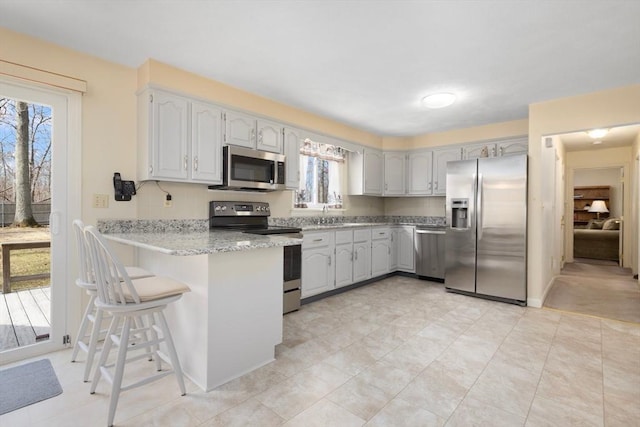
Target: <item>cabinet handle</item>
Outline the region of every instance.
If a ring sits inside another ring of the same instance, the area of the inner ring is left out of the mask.
[[[184,170],[187,170],[188,164],[188,158],[185,154],[184,159]]]
[[[196,157],[198,156],[194,157],[194,171],[198,171],[198,157]]]
[[[328,265],[330,266],[332,265],[331,256],[329,256],[328,259]]]
[[[504,154],[504,147],[500,147],[500,156],[503,156]]]
[[[389,184],[385,183],[385,191],[388,190],[388,185]]]
[[[261,144],[263,141],[263,132],[261,129],[258,134],[258,139]]]
[[[252,129],[251,132],[251,137],[250,137],[252,142],[255,141],[255,129]]]
[[[314,239],[313,242],[320,242],[324,240],[321,238],[317,239]]]
[[[434,183],[436,191],[438,188],[438,182],[436,181]]]
[[[356,252],[358,251],[354,252],[355,259],[357,262],[358,258],[358,252]]]
[[[351,252],[350,261],[353,261],[354,259],[354,254],[355,253]]]

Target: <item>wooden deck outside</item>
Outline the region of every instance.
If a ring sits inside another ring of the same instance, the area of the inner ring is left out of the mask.
[[[38,340],[47,339],[50,332],[50,287],[46,286],[4,294],[0,300],[0,352],[13,348],[33,344]]]

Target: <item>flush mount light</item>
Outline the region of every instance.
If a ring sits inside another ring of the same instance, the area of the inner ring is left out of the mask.
[[[422,101],[423,105],[429,108],[435,109],[439,108],[443,108],[449,106],[454,103],[456,99],[456,95],[452,93],[438,93],[430,95],[423,98]]]
[[[589,136],[593,139],[599,139],[604,137],[609,132],[608,129],[594,129],[587,132]]]
[[[596,140],[591,144],[595,145],[599,145],[602,144],[602,141],[600,140]]]

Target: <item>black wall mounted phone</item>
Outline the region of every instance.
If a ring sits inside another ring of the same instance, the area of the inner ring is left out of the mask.
[[[119,172],[114,173],[113,181],[115,193],[115,201],[130,201],[132,197],[131,196],[136,194],[135,184],[134,181],[122,181],[121,177]]]

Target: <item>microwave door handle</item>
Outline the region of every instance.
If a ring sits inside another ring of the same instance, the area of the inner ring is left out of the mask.
[[[274,184],[278,181],[277,180],[276,173],[275,162],[271,162],[270,165],[271,172],[270,174],[271,182],[269,183]]]

